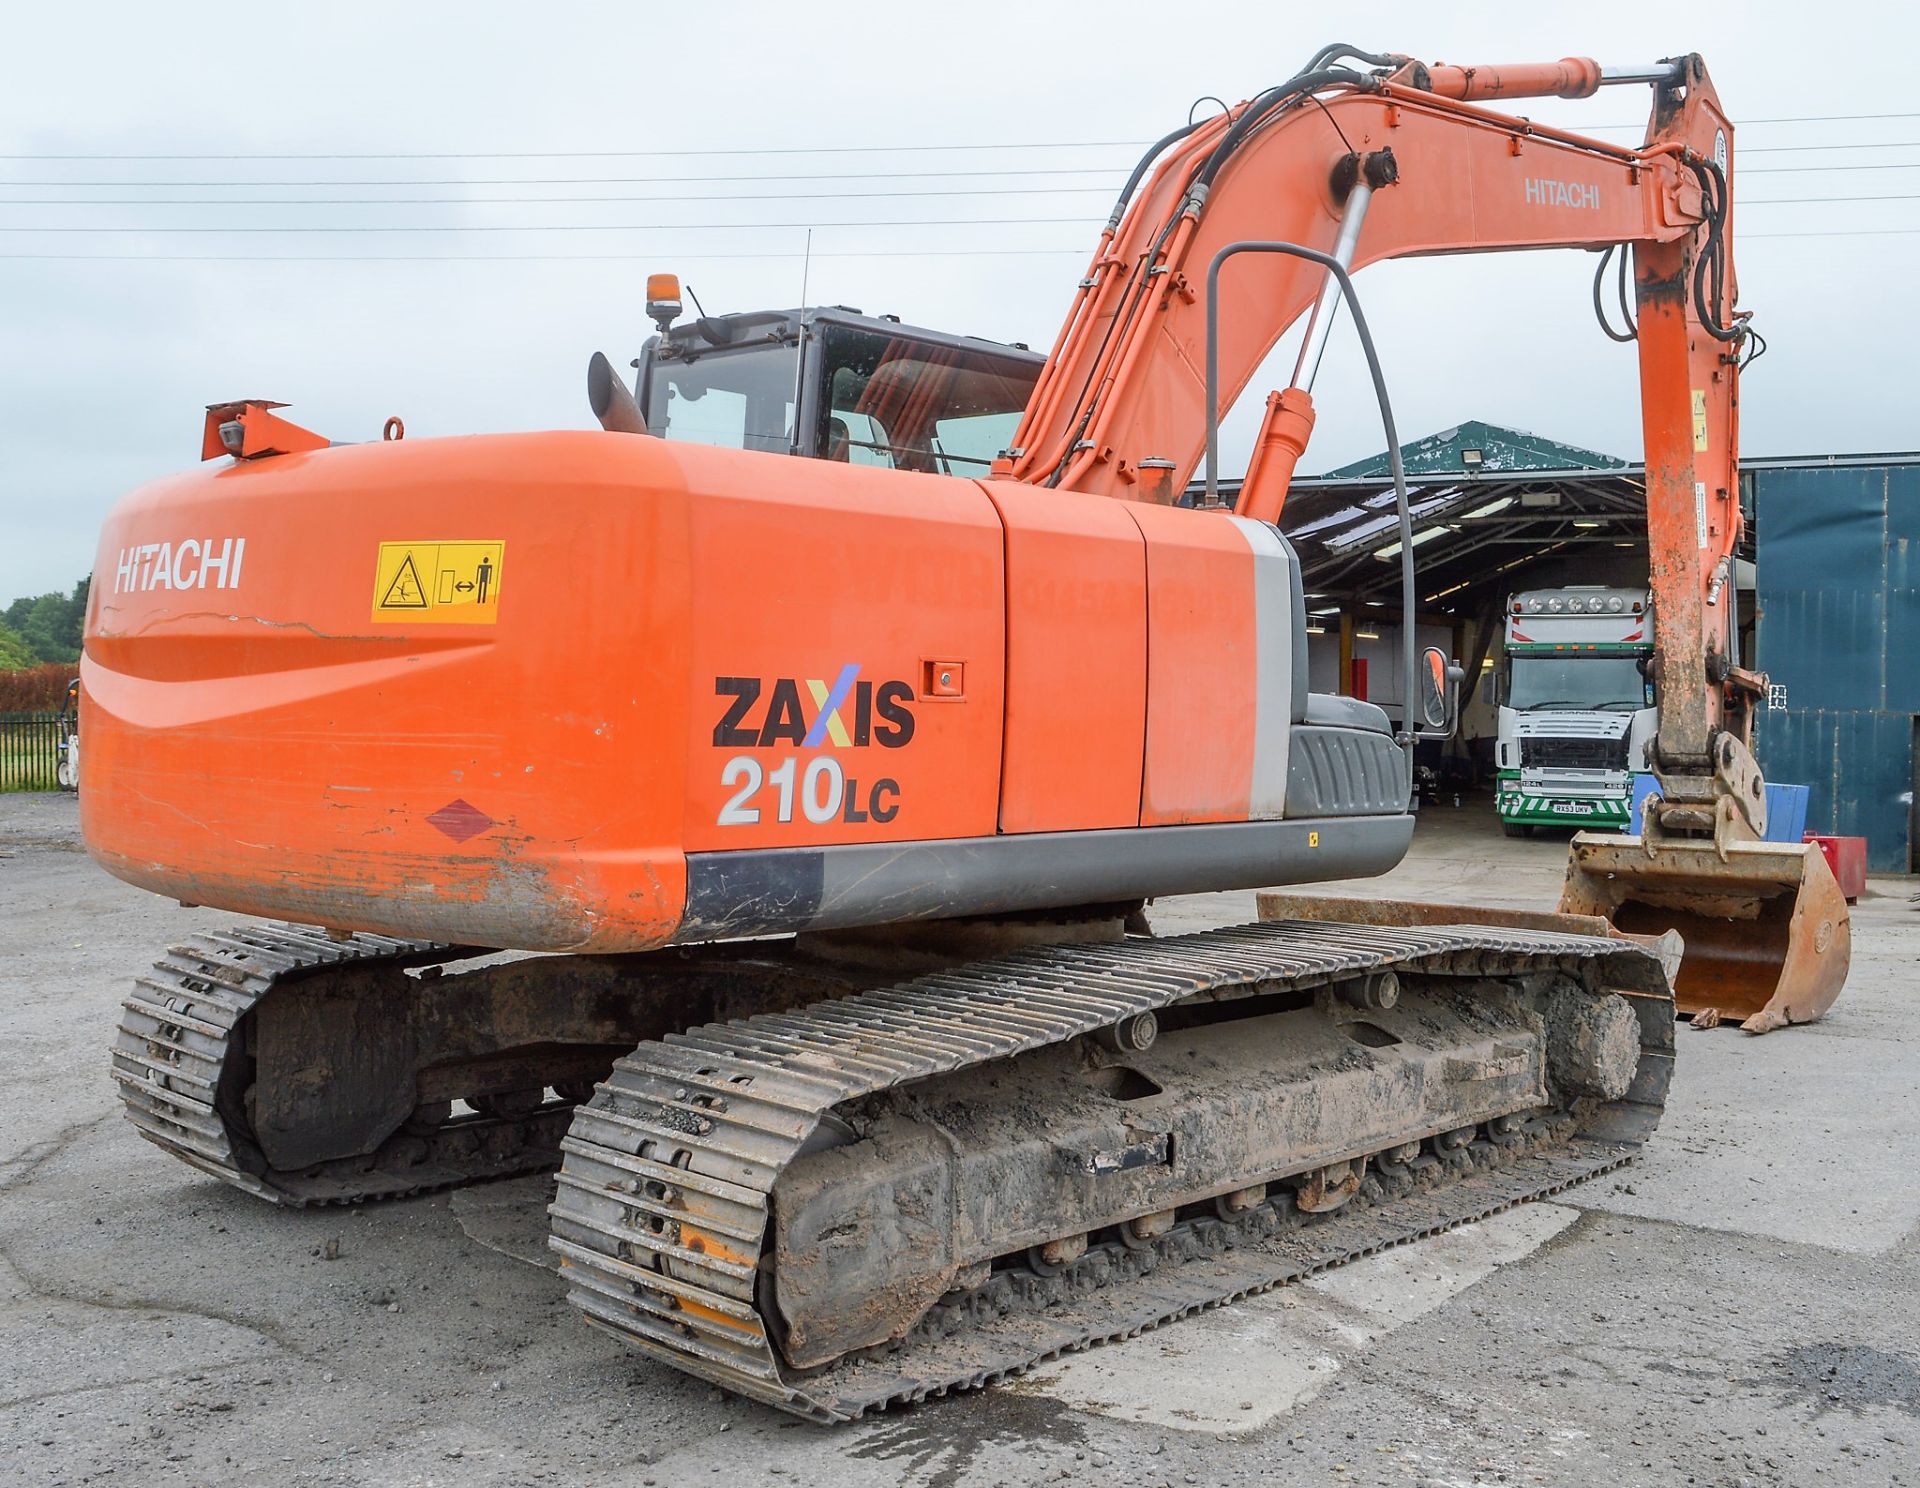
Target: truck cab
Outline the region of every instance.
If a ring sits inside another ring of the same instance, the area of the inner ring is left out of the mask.
[[[1649,677],[1654,621],[1648,590],[1599,586],[1574,586],[1517,593],[1506,603],[1505,658],[1499,685],[1496,806],[1508,836],[1527,836],[1539,824],[1625,831],[1629,825],[1634,777],[1649,770],[1647,751],[1658,724],[1653,685]]]

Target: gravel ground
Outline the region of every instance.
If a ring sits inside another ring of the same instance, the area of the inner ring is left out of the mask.
[[[1912,1026],[1920,926],[1909,879],[1879,878],[1856,911],[1854,977],[1827,1022],[1764,1037],[1686,1031],[1668,1121],[1640,1163],[1554,1200],[1072,1361],[1009,1386],[830,1431],[800,1424],[638,1359],[578,1321],[544,1261],[545,1179],[348,1211],[277,1212],[159,1155],[119,1120],[104,1054],[126,980],[169,938],[231,918],[154,898],[109,879],[82,851],[70,797],[0,796],[0,1077],[0,1480],[27,1483],[194,1484],[862,1484],[1197,1483],[1866,1485],[1920,1483],[1920,1045]],[[1357,891],[1536,906],[1554,899],[1565,850],[1557,841],[1507,842],[1473,809],[1430,813],[1405,866]],[[1163,931],[1252,918],[1251,895],[1211,895],[1155,907]]]

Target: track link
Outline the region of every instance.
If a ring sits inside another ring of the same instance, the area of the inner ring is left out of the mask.
[[[1658,1122],[1671,1072],[1674,1001],[1655,959],[1630,942],[1475,926],[1396,928],[1283,921],[1122,945],[1038,948],[789,1013],[700,1028],[640,1046],[574,1115],[552,1208],[554,1247],[573,1302],[594,1323],[651,1356],[734,1391],[819,1422],[847,1421],[875,1409],[988,1384],[1064,1353],[1108,1341],[1543,1197],[1630,1160]],[[1623,1099],[1528,1125],[1375,1174],[1359,1199],[1329,1214],[1302,1216],[1282,1194],[1230,1219],[1190,1215],[1150,1246],[1097,1245],[1059,1275],[1001,1269],[980,1287],[948,1295],[904,1339],[809,1372],[792,1371],[780,1356],[777,1319],[762,1312],[771,1260],[773,1185],[832,1107],[918,1080],[1012,1057],[1185,1001],[1300,988],[1386,969],[1493,977],[1550,969],[1587,974],[1626,997],[1639,1019],[1642,1060]]]
[[[317,976],[379,962],[406,967],[431,966],[475,954],[469,948],[365,934],[340,942],[315,927],[279,924],[238,927],[192,937],[167,949],[126,1000],[112,1053],[112,1071],[128,1118],[143,1137],[186,1163],[270,1202],[295,1207],[384,1199],[551,1168],[572,1107],[554,1105],[516,1117],[459,1116],[429,1130],[403,1132],[369,1156],[324,1163],[295,1173],[271,1170],[247,1134],[243,1095],[247,1014],[288,978]]]

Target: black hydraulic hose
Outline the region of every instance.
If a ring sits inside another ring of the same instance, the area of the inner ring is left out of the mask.
[[[1625,244],[1619,244],[1618,249],[1620,255],[1616,291],[1624,325],[1634,338],[1638,338],[1638,329],[1633,298],[1629,294],[1630,267],[1632,260],[1631,249]]]
[[[1351,69],[1322,67],[1302,74],[1257,96],[1223,136],[1196,175],[1192,190],[1209,188],[1219,171],[1236,151],[1246,136],[1273,111],[1296,97],[1335,85],[1365,87],[1373,80]]]
[[[1726,212],[1726,184],[1724,174],[1716,162],[1688,162],[1701,185],[1707,222],[1707,240],[1696,256],[1693,279],[1693,292],[1696,309],[1703,328],[1717,340],[1732,343],[1745,335],[1745,325],[1720,321],[1720,300],[1724,293],[1722,265],[1724,257],[1723,229]],[[1710,269],[1714,282],[1709,296],[1708,276]]]
[[[1210,497],[1217,491],[1219,412],[1218,402],[1219,276],[1225,261],[1243,252],[1284,254],[1318,264],[1336,278],[1364,353],[1382,419],[1396,499],[1402,585],[1403,717],[1399,740],[1411,764],[1418,694],[1416,682],[1416,620],[1417,598],[1412,522],[1403,461],[1390,401],[1376,348],[1347,268],[1329,254],[1288,241],[1244,240],[1222,246],[1209,263],[1206,287],[1205,395],[1207,420],[1206,477]]]
[[[1304,72],[1255,96],[1188,183],[1181,212],[1187,210],[1196,188],[1206,188],[1247,136],[1277,108],[1301,96],[1333,84],[1365,85],[1372,80],[1349,69],[1323,66],[1331,57],[1346,56],[1377,66],[1398,66],[1404,59],[1388,55],[1362,52],[1342,42],[1320,48]],[[1134,267],[1124,313],[1112,318],[1103,339],[1103,349],[1122,328],[1131,325],[1151,281],[1150,271],[1181,213],[1174,214],[1162,226],[1150,253]],[[1192,121],[1164,135],[1139,158],[1106,223],[1109,231],[1117,229],[1132,198],[1154,162],[1167,148],[1190,135],[1201,124]],[[1075,401],[1082,411],[1072,442],[1045,483],[1054,487],[1063,477],[1076,445],[1097,411],[1093,385],[1089,382]]]
[[[1390,54],[1369,53],[1345,43],[1332,43],[1319,49],[1300,74],[1287,82],[1265,91],[1285,95],[1299,91],[1297,85],[1306,77],[1326,67],[1333,59],[1342,57],[1356,60],[1371,66],[1390,67],[1401,65],[1406,59]],[[1148,148],[1136,164],[1116,203],[1108,223],[1109,228],[1117,226],[1128,203],[1154,162],[1166,149],[1188,136],[1204,121],[1190,121],[1185,125],[1169,132]],[[1248,108],[1250,114],[1266,94],[1261,94]]]
[[[1309,72],[1325,66],[1339,57],[1359,61],[1369,66],[1382,67],[1398,67],[1405,64],[1409,59],[1400,55],[1370,53],[1344,43],[1333,43],[1321,48],[1310,60],[1303,72]]]
[[[1169,147],[1190,135],[1204,121],[1192,122],[1170,131],[1149,148],[1138,161],[1112,209],[1107,225],[1109,230],[1117,228],[1134,193],[1156,159]]]
[[[1600,327],[1610,340],[1620,343],[1629,343],[1637,340],[1637,330],[1628,316],[1626,331],[1616,331],[1610,321],[1604,304],[1603,284],[1607,270],[1617,252],[1621,254],[1621,285],[1619,291],[1623,312],[1626,307],[1624,292],[1625,267],[1627,260],[1623,245],[1615,244],[1607,247],[1601,255],[1594,277],[1592,288],[1593,307]]]

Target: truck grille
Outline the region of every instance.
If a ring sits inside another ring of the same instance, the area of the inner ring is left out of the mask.
[[[1623,771],[1627,769],[1628,748],[1626,739],[1561,738],[1524,737],[1519,740],[1521,768],[1595,769]]]

